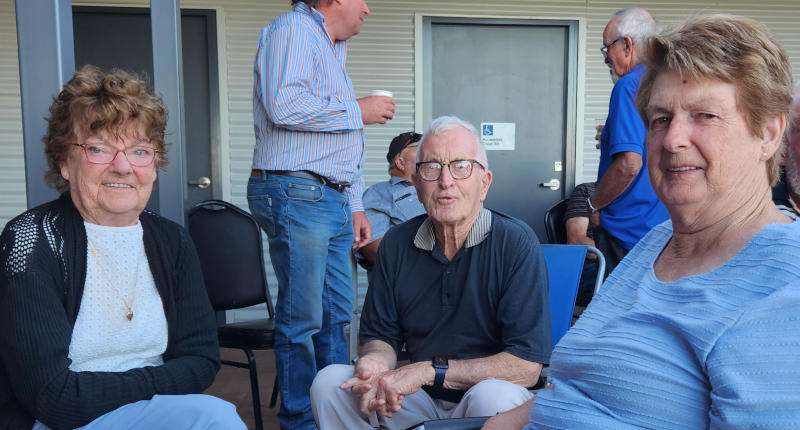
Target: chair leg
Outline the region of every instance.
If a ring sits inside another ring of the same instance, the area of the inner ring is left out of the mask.
[[[250,376],[251,390],[254,412],[255,426],[256,430],[263,430],[263,424],[261,410],[260,394],[258,381],[256,361],[253,352],[248,349],[243,349],[247,357],[248,361]]]
[[[269,406],[271,409],[276,407],[278,395],[279,390],[278,381],[278,377],[276,374],[273,387]]]

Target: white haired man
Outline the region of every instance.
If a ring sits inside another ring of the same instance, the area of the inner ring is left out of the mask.
[[[636,7],[616,11],[603,31],[603,46],[600,50],[615,82],[609,103],[608,116],[600,138],[600,159],[597,189],[586,201],[593,212],[599,212],[600,216],[591,218],[596,223],[599,218],[599,228],[595,240],[605,255],[609,273],[638,241],[653,227],[668,219],[668,214],[653,190],[647,171],[647,154],[645,148],[646,128],[635,106],[635,98],[645,67],[641,63],[643,42],[656,28],[654,20],[646,10]]]
[[[311,388],[312,406],[319,429],[370,429],[377,425],[390,429],[404,429],[429,419],[494,415],[523,404],[532,397],[527,389],[536,383],[543,363],[548,362],[551,349],[546,270],[536,235],[525,223],[482,207],[492,181],[485,152],[472,125],[452,116],[433,120],[418,149],[414,184],[427,212],[391,229],[382,241],[361,318],[359,358],[354,366],[332,365],[320,371]],[[404,345],[411,363],[397,368],[397,355]]]

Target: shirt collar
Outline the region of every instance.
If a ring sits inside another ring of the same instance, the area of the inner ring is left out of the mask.
[[[492,214],[488,209],[482,207],[476,219],[471,228],[464,245],[467,248],[480,244],[487,237],[491,230]],[[431,218],[427,217],[420,226],[414,238],[414,244],[417,248],[429,251],[432,251],[436,243],[434,228]]]
[[[324,30],[325,16],[317,10],[310,7],[303,1],[298,1],[294,6],[293,11],[306,14],[310,15]]]
[[[398,183],[407,182],[410,184],[410,182],[405,179],[401,177],[395,176],[391,176],[390,179],[390,183],[393,185]]]

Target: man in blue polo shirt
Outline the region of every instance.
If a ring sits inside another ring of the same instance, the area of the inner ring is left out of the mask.
[[[545,264],[535,233],[523,222],[482,207],[492,181],[486,154],[472,125],[452,116],[433,120],[418,149],[414,185],[427,212],[389,230],[381,243],[361,318],[359,357],[355,366],[331,365],[319,372],[311,388],[312,408],[320,430],[368,430],[376,428],[403,430],[428,419],[493,415],[514,408],[532,397],[526,388],[535,384],[542,366],[550,357],[550,324],[547,302],[547,280]],[[404,346],[411,363],[397,366],[397,355]]]
[[[601,135],[600,144],[601,151],[597,189],[587,201],[592,211],[600,213],[598,233],[594,240],[606,256],[608,274],[635,244],[653,227],[668,219],[668,213],[653,191],[647,171],[646,133],[645,126],[635,106],[635,98],[645,66],[639,63],[645,38],[655,31],[655,22],[648,12],[641,8],[633,7],[617,11],[605,27],[601,51],[615,83],[610,99],[607,119]],[[593,222],[597,224],[597,217],[593,217]]]

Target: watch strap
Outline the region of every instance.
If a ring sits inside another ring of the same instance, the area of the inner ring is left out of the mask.
[[[435,371],[435,376],[433,386],[437,388],[443,388],[446,374],[449,365],[447,357],[434,357],[432,360],[432,365]]]

